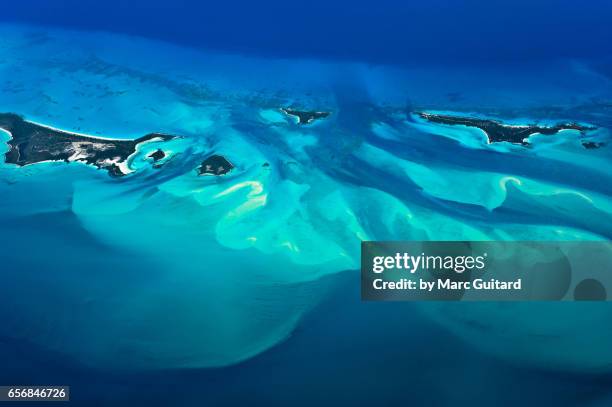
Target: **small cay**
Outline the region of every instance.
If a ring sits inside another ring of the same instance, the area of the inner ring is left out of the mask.
[[[164,159],[166,156],[166,154],[161,149],[157,149],[157,150],[147,155],[147,157],[152,159],[154,163]]]
[[[220,155],[211,155],[203,161],[201,165],[198,169],[198,175],[216,175],[214,176],[224,175],[230,172],[234,168],[233,164],[224,157]]]
[[[320,111],[306,111],[298,110],[290,108],[281,108],[280,110],[287,115],[296,117],[298,120],[298,124],[304,125],[305,124],[310,124],[317,120],[327,118],[332,112]]]

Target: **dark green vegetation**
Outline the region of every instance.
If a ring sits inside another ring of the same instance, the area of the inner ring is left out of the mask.
[[[111,176],[126,176],[127,161],[129,156],[135,152],[138,145],[144,142],[155,140],[167,141],[176,137],[158,133],[151,133],[134,140],[110,139],[87,136],[53,129],[24,120],[21,116],[11,113],[0,113],[0,128],[10,133],[11,138],[8,142],[9,149],[5,156],[7,163],[15,164],[21,166],[47,161],[83,162],[108,171]]]
[[[484,131],[488,138],[489,143],[502,142],[507,142],[524,145],[530,144],[527,139],[534,134],[553,135],[562,130],[576,130],[582,132],[596,129],[593,127],[589,127],[574,123],[563,123],[548,127],[536,125],[507,125],[495,120],[434,114],[419,112],[418,116],[431,122],[448,125],[461,125],[478,128]],[[586,149],[590,147],[583,144]]]
[[[157,149],[157,150],[147,155],[148,158],[152,158],[154,162],[157,162],[165,158],[166,154],[161,149]]]
[[[198,175],[222,175],[226,174],[231,171],[234,167],[232,163],[228,161],[225,157],[218,155],[211,155],[203,161],[201,165],[198,169]]]

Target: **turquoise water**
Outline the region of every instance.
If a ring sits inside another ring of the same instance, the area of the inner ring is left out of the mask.
[[[89,368],[122,371],[224,367],[249,360],[296,336],[305,318],[318,312],[339,284],[358,280],[359,245],[362,240],[595,240],[612,238],[612,116],[599,101],[612,97],[612,82],[586,65],[571,60],[517,71],[509,83],[506,70],[482,71],[477,77],[467,66],[451,72],[440,67],[404,68],[346,62],[260,58],[195,50],[120,34],[74,32],[28,26],[0,25],[0,110],[16,112],[34,121],[72,131],[117,138],[139,137],[154,131],[183,136],[170,142],[142,144],[130,163],[134,173],[120,180],[80,163],[42,163],[21,168],[0,164],[0,229],[5,237],[0,252],[4,283],[0,288],[0,336],[10,343],[21,341]],[[610,306],[589,304],[453,304],[403,306],[407,314],[418,313],[417,323],[433,324],[456,341],[465,340],[488,354],[539,368],[585,373],[610,370],[610,331],[601,327],[612,318]],[[609,145],[591,151],[580,146],[580,133],[568,130],[554,137],[534,136],[531,149],[502,143],[489,146],[480,130],[430,124],[409,117],[409,108],[485,115],[517,124],[571,120],[599,127],[587,137]],[[195,169],[210,152],[226,156],[237,168],[225,177],[198,177]],[[294,104],[311,109],[332,111],[331,117],[310,126],[299,126],[277,109]],[[162,169],[152,169],[144,157],[160,147],[170,156]],[[414,327],[392,328],[379,321],[378,329],[391,329],[410,337]],[[345,307],[362,307],[356,294]]]

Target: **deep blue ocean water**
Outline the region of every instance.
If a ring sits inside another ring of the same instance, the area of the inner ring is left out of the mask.
[[[232,0],[221,2],[179,0],[171,2],[134,0],[128,3],[118,0],[97,1],[93,0],[25,0],[4,6],[2,20],[23,21],[89,30],[102,30],[140,35],[186,45],[236,51],[259,55],[361,60],[376,64],[382,63],[419,64],[423,62],[512,65],[517,62],[533,63],[560,58],[582,58],[609,59],[609,19],[612,7],[606,0],[594,0],[583,4],[572,1],[494,1],[468,0],[460,3],[447,0],[422,2],[391,0],[353,2],[314,0],[307,4],[277,0],[258,1]]]
[[[15,111],[34,121],[72,131],[125,139],[160,130],[185,137],[168,144],[167,152],[177,155],[160,171],[151,170],[143,156],[159,146],[147,145],[130,163],[136,173],[120,181],[78,163],[45,163],[21,168],[0,164],[1,283],[0,288],[0,384],[69,384],[75,405],[477,405],[609,405],[612,400],[612,308],[606,304],[449,304],[362,303],[359,298],[358,252],[360,240],[408,239],[597,240],[612,238],[612,57],[609,2],[394,2],[201,2],[23,1],[3,5],[0,17],[0,111]],[[479,131],[435,126],[408,116],[415,109],[471,113],[521,123],[573,120],[599,127],[589,138],[607,145],[590,151],[580,145],[577,132],[565,132],[554,138],[535,138],[531,149],[507,145],[487,145]],[[194,169],[211,150],[228,156],[238,168],[220,181],[195,176]],[[329,120],[301,128],[277,111],[286,104],[333,111]]]

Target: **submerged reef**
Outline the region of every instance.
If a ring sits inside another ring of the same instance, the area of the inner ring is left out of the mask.
[[[420,112],[416,114],[421,118],[434,123],[449,125],[460,125],[479,128],[486,133],[489,143],[504,142],[525,145],[529,144],[528,138],[534,134],[553,135],[563,130],[576,130],[582,132],[596,129],[594,127],[590,127],[574,123],[561,123],[553,126],[529,125],[515,125],[505,124],[496,120],[471,117],[466,117]],[[591,148],[594,146],[588,145],[582,144],[586,148]]]
[[[305,124],[310,124],[317,120],[327,118],[332,112],[320,111],[306,111],[298,110],[290,108],[281,108],[280,110],[284,113],[291,116],[297,117],[298,121],[298,124],[304,125]]]
[[[604,146],[604,143],[600,142],[588,141],[583,141],[582,144],[583,147],[587,149],[595,149],[600,148]]]
[[[9,148],[5,155],[6,163],[22,166],[49,161],[82,162],[107,171],[112,176],[125,176],[130,172],[127,163],[129,157],[136,152],[138,144],[150,141],[167,141],[177,137],[159,133],[151,133],[137,139],[114,139],[97,137],[68,132],[28,121],[15,113],[0,113],[0,128],[10,135]]]

